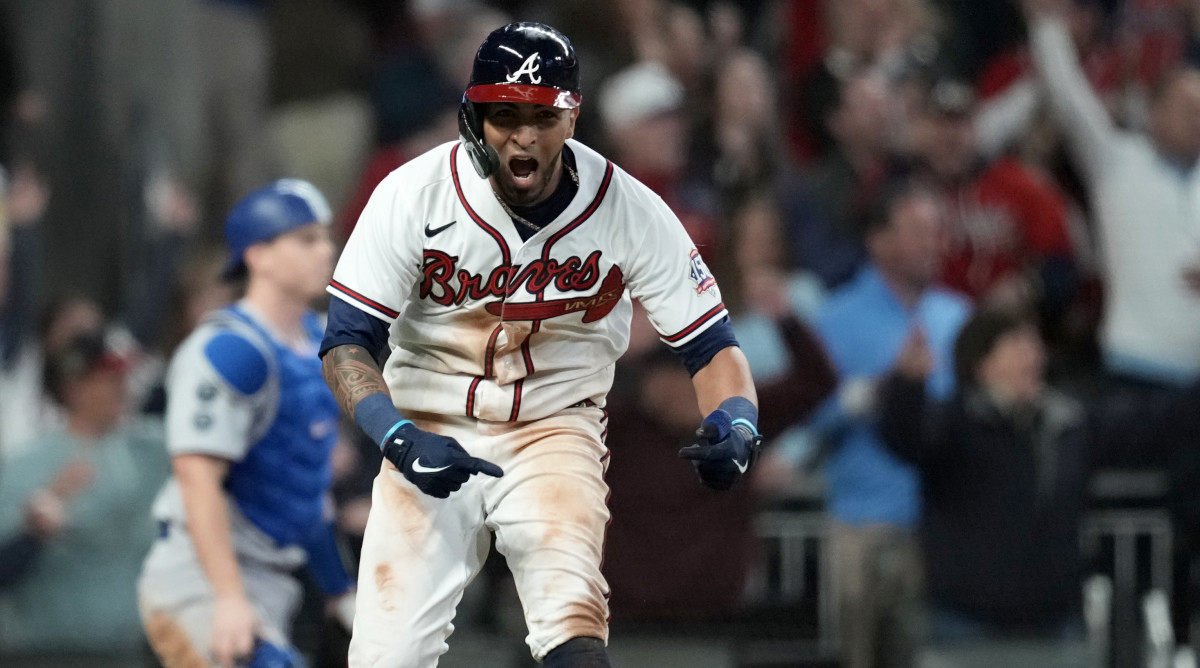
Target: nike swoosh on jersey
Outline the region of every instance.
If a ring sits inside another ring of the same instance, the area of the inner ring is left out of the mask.
[[[740,473],[744,474],[748,470],[749,462],[742,463],[735,459],[733,459],[734,464],[738,469]]]
[[[436,228],[430,228],[428,224],[424,227],[424,234],[428,237],[432,237],[457,223],[455,219],[446,224]]]
[[[422,465],[419,458],[412,463],[412,470],[417,473],[436,473],[448,469],[452,465],[448,465],[438,468],[433,468]]]

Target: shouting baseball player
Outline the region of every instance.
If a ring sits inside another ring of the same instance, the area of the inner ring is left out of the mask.
[[[166,668],[246,665],[252,668],[300,668],[305,664],[287,639],[291,621],[301,602],[301,589],[291,572],[305,564],[322,590],[336,601],[347,619],[353,607],[353,582],[342,565],[326,498],[332,476],[330,455],[338,434],[338,407],[323,380],[317,353],[322,327],[307,304],[322,293],[332,273],[333,249],[328,232],[330,209],[322,195],[308,182],[286,178],[250,193],[231,210],[224,233],[232,254],[226,275],[247,277],[246,295],[241,301],[213,313],[176,351],[167,374],[167,442],[175,472],[154,504],[161,535],[145,561],[138,591],[147,637]]]
[[[324,374],[342,408],[382,449],[386,459],[375,483],[363,550],[350,662],[352,667],[430,668],[446,650],[456,606],[487,555],[490,530],[514,577],[524,611],[532,655],[550,668],[607,666],[608,589],[600,569],[608,510],[605,396],[612,384],[615,362],[628,345],[633,296],[642,301],[658,331],[690,370],[704,419],[699,442],[682,450],[708,486],[726,489],[753,463],[759,446],[755,392],[745,359],[736,343],[717,285],[676,217],[654,193],[594,151],[572,139],[581,101],[578,64],[570,40],[550,26],[516,22],[492,32],[480,46],[460,111],[461,141],[438,147],[395,170],[374,190],[334,272],[329,325],[322,348]],[[390,347],[382,372],[376,361]]]

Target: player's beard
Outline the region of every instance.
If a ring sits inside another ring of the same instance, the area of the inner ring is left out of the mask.
[[[496,190],[505,203],[512,207],[527,207],[535,205],[547,199],[553,192],[552,186],[556,173],[561,172],[562,158],[561,150],[551,160],[547,168],[538,167],[538,181],[526,188],[517,187],[515,179],[508,164],[502,164],[500,169],[493,179]]]

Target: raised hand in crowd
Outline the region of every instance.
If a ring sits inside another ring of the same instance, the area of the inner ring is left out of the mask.
[[[59,535],[69,525],[70,517],[66,507],[69,500],[89,486],[96,475],[94,468],[87,460],[77,459],[65,464],[48,485],[31,496],[25,505],[25,521],[26,531],[33,537],[41,541],[47,541]]]

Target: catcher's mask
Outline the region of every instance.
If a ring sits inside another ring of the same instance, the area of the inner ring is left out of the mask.
[[[581,101],[578,64],[573,47],[567,37],[550,26],[531,22],[515,22],[493,31],[482,43],[475,56],[471,77],[464,94],[459,114],[459,130],[471,162],[482,179],[489,176],[499,167],[499,158],[496,151],[484,141],[482,103],[494,102],[529,103],[568,109],[577,108]]]

